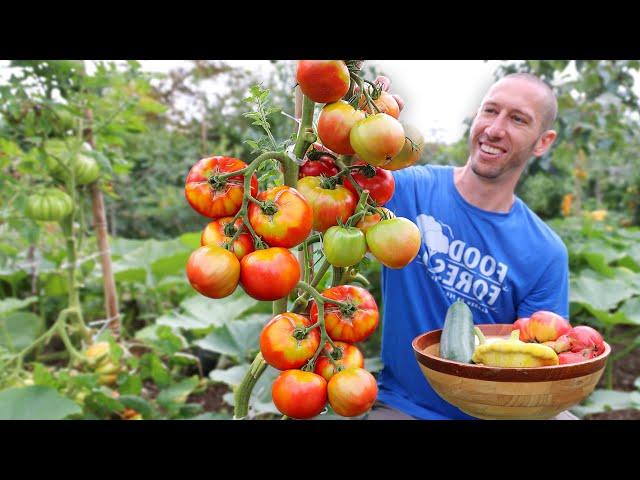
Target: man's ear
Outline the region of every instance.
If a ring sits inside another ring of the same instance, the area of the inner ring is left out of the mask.
[[[547,130],[542,134],[535,147],[533,151],[534,156],[539,157],[545,154],[549,149],[555,140],[557,136],[557,132],[553,130]]]

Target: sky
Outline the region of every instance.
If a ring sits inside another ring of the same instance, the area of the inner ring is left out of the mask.
[[[407,121],[421,130],[426,140],[453,143],[463,136],[465,129],[464,120],[473,114],[485,92],[493,81],[493,72],[501,62],[492,60],[486,62],[481,60],[370,60],[381,72],[391,79],[391,92],[399,95],[405,100],[405,106],[400,116],[400,120]],[[272,67],[268,60],[224,60],[228,64],[249,69],[261,76],[270,74]],[[186,61],[158,60],[141,60],[142,68],[147,71],[166,72],[173,68],[186,65]]]

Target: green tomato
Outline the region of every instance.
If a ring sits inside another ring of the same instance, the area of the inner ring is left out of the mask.
[[[73,200],[67,193],[55,188],[49,188],[33,194],[28,198],[25,213],[27,217],[35,220],[46,221],[59,221],[68,216],[73,210]]]
[[[82,151],[74,155],[65,142],[59,139],[47,140],[45,149],[48,154],[46,162],[49,169],[52,175],[57,178],[64,178],[66,174],[66,170],[60,163],[68,167],[70,164],[75,174],[75,181],[76,185],[83,185],[91,183],[98,179],[100,172],[99,166],[93,158],[83,154]]]
[[[363,259],[367,251],[367,246],[365,236],[362,231],[354,227],[333,226],[326,231],[323,237],[323,249],[327,260],[331,265],[339,267],[346,267],[355,265]]]

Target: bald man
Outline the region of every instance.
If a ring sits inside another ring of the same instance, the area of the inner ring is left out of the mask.
[[[463,167],[427,165],[416,166],[393,172],[396,185],[395,195],[386,205],[398,216],[412,219],[421,229],[423,244],[415,260],[404,269],[382,269],[383,314],[382,337],[382,360],[384,367],[378,378],[378,402],[366,419],[468,419],[472,418],[445,401],[434,392],[419,369],[410,343],[420,333],[442,328],[448,307],[460,298],[470,307],[475,324],[510,323],[540,310],[552,311],[566,318],[569,312],[568,289],[569,277],[567,249],[559,237],[514,194],[515,188],[528,161],[547,153],[557,136],[552,128],[557,114],[557,102],[552,89],[534,75],[514,74],[502,78],[491,87],[483,99],[471,125],[468,160]],[[563,412],[558,419],[576,419],[569,412]],[[388,89],[388,80],[382,79],[381,83]]]

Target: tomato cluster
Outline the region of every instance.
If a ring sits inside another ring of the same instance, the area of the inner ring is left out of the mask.
[[[356,343],[366,340],[379,325],[379,311],[373,296],[364,288],[348,284],[357,276],[358,264],[368,252],[388,268],[403,268],[416,257],[421,243],[420,232],[415,224],[383,207],[394,196],[395,184],[392,172],[417,163],[424,146],[424,139],[417,129],[398,120],[402,104],[378,85],[364,84],[355,65],[341,60],[303,60],[298,62],[296,77],[301,90],[312,102],[325,103],[317,119],[318,142],[307,146],[296,186],[281,185],[260,192],[255,172],[257,166],[232,157],[214,156],[201,159],[193,165],[186,178],[185,197],[193,209],[210,220],[201,234],[201,246],[191,254],[186,267],[187,276],[194,289],[203,295],[216,299],[231,295],[239,284],[249,296],[264,301],[291,299],[294,289],[305,292],[301,297],[304,305],[314,297],[306,314],[296,301],[293,308],[274,316],[264,327],[260,336],[260,351],[265,362],[282,372],[272,385],[272,398],[279,411],[294,419],[315,417],[329,404],[336,414],[349,417],[361,415],[371,408],[377,396],[376,380],[364,367],[364,358]],[[326,262],[335,267],[334,276],[343,271],[347,284],[334,286],[320,293],[301,279],[301,265],[290,250],[310,238],[312,231],[320,241]]]
[[[371,294],[361,287],[349,285],[342,285],[322,291],[324,310],[324,323],[328,340],[321,348],[322,337],[320,331],[319,307],[315,300],[312,304],[309,317],[290,312],[280,314],[271,319],[263,329],[260,336],[260,348],[264,359],[268,364],[282,372],[272,386],[272,396],[274,403],[280,412],[292,418],[305,419],[318,415],[323,411],[328,401],[334,411],[341,416],[351,417],[361,415],[370,409],[377,396],[377,385],[374,377],[364,369],[364,358],[361,351],[353,344],[367,339],[378,325],[379,315],[377,304]]]

